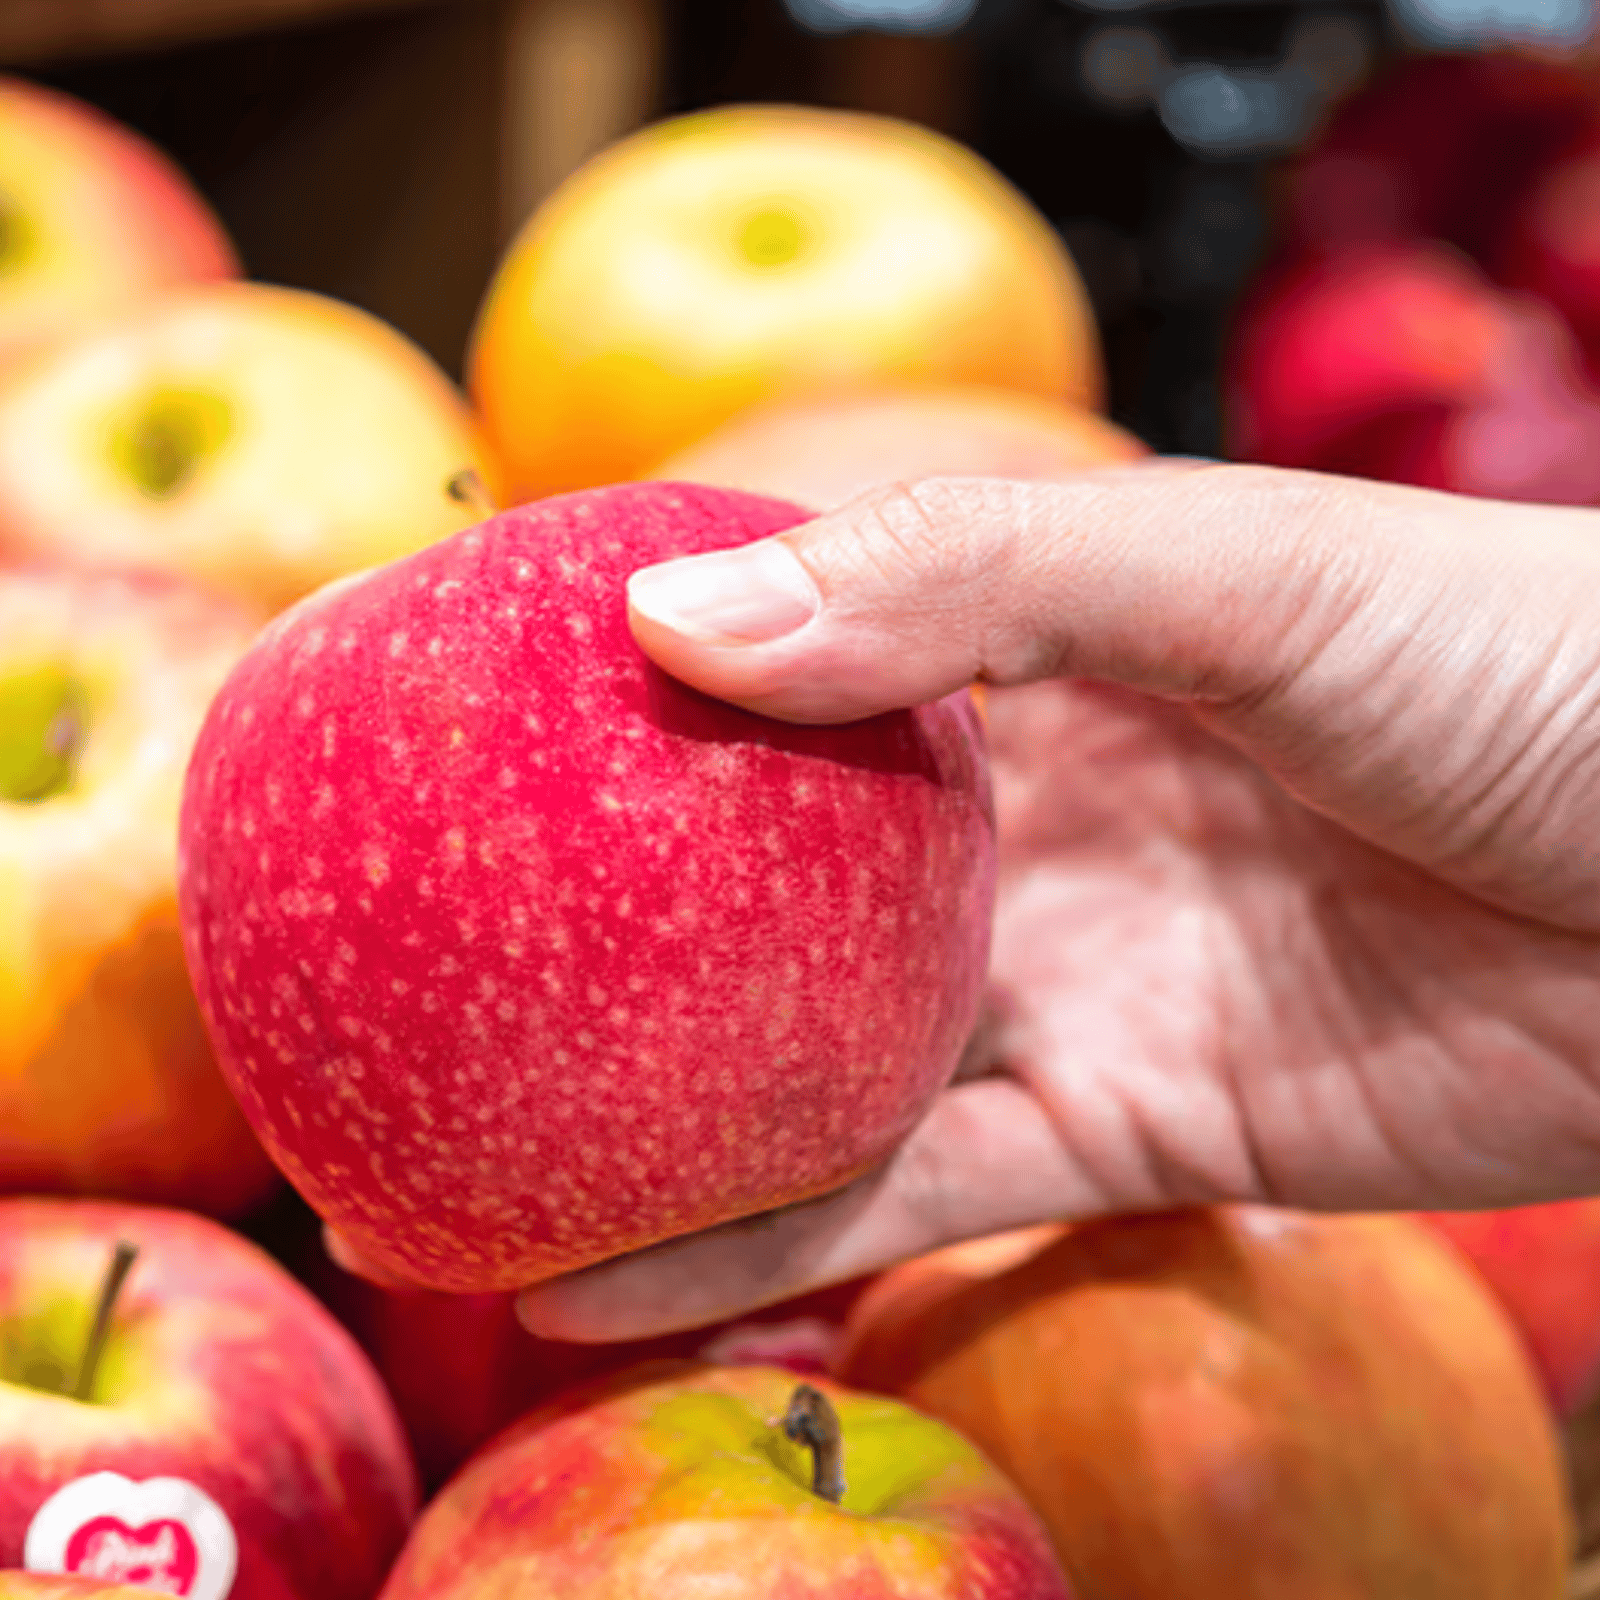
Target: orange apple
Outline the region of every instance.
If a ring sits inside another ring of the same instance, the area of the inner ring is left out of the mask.
[[[887,1273],[854,1306],[838,1371],[844,1382],[894,1393],[966,1434],[1017,1483],[1043,1517],[1077,1593],[1127,1600],[1336,1600],[1557,1600],[1564,1594],[1571,1539],[1562,1464],[1552,1422],[1517,1337],[1468,1267],[1427,1227],[1408,1217],[1317,1217],[1244,1206],[1077,1224],[1054,1242],[1000,1251],[996,1272],[959,1262],[940,1289],[927,1265]]]
[[[215,1066],[185,968],[175,906],[178,801],[189,751],[211,695],[254,635],[249,621],[216,596],[156,578],[0,571],[0,1189],[90,1192],[177,1203],[223,1214],[241,1210],[272,1188],[276,1177]]]
[[[876,483],[941,475],[980,475],[1019,478],[1050,477],[1138,459],[1148,453],[1141,441],[1099,414],[1058,400],[971,385],[770,403],[743,413],[703,440],[658,463],[646,476],[668,481],[692,481],[764,494],[821,509],[839,505]]]
[[[269,613],[327,581],[411,552],[484,516],[486,506],[451,498],[449,481],[469,467],[492,487],[495,477],[463,398],[433,362],[397,330],[350,305],[309,293],[247,282],[177,289],[56,350],[0,392],[0,551],[85,565],[152,568],[201,580]]]
[[[240,265],[221,225],[181,171],[142,137],[80,101],[13,78],[0,78],[0,374],[31,353],[170,285],[237,276]]]
[[[586,164],[533,215],[507,253],[481,308],[469,358],[470,386],[518,499],[631,478],[760,400],[905,383],[975,383],[1096,406],[1103,390],[1098,336],[1079,276],[1054,231],[1017,191],[973,153],[936,133],[895,120],[814,107],[728,106],[660,122],[618,143]]]

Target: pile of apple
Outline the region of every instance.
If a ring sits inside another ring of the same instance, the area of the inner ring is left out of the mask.
[[[1238,458],[1410,483],[1503,499],[1579,504],[1600,504],[1600,74],[1593,66],[1511,54],[1405,58],[1342,106],[1284,179],[1279,248],[1241,305],[1227,364],[1228,448]]]
[[[1600,1233],[1591,1207],[1501,1215],[1472,1267],[1424,1221],[1220,1209],[1056,1227],[976,1242],[726,1324],[609,1348],[535,1339],[514,1318],[518,1286],[693,1230],[833,1192],[881,1164],[956,1070],[982,999],[1006,795],[993,786],[980,713],[967,695],[841,728],[788,727],[706,700],[649,664],[627,632],[623,583],[641,564],[764,536],[883,479],[952,471],[1043,476],[1138,460],[1144,447],[1102,418],[1098,341],[1073,267],[1044,221],[970,153],[911,126],[836,113],[737,107],[652,127],[591,162],[528,222],[484,296],[464,394],[397,332],[336,301],[246,281],[218,221],[161,155],[81,105],[0,83],[0,1596],[309,1600],[795,1596],[943,1600],[1361,1595],[1380,1600],[1555,1600],[1573,1538],[1555,1414],[1586,1397],[1600,1367]],[[392,1288],[345,1275],[323,1249],[325,1224]],[[1583,1291],[1558,1304],[1546,1292],[1555,1261]]]

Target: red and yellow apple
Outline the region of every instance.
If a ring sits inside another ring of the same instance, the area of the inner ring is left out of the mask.
[[[0,1565],[137,1583],[200,1600],[358,1600],[377,1593],[416,1512],[415,1474],[397,1417],[376,1373],[330,1313],[266,1255],[213,1222],[182,1212],[86,1201],[0,1200]],[[120,1246],[134,1247],[117,1262],[123,1286],[106,1269]]]
[[[187,974],[176,908],[177,817],[186,761],[210,698],[255,634],[251,623],[218,597],[166,579],[0,570],[0,1192],[28,1190],[83,1192],[175,1203],[221,1214],[239,1212],[266,1194],[278,1180],[216,1067]]]
[[[1140,440],[1095,412],[1039,396],[971,386],[940,386],[861,395],[769,403],[741,414],[713,434],[662,461],[643,476],[710,484],[777,497],[820,509],[836,507],[874,484],[942,475],[979,475],[1018,478],[1053,477],[1136,460],[1149,453]]]
[[[493,494],[497,479],[462,396],[430,359],[395,329],[358,308],[318,295],[251,282],[179,288],[68,344],[0,390],[0,556],[177,573],[229,593],[261,614],[273,612],[326,581],[409,553],[479,519],[485,508],[452,498],[451,478],[471,468]]]
[[[583,1403],[574,1400],[533,1415],[486,1448],[424,1510],[383,1592],[383,1600],[455,1600],[513,1594],[561,1595],[562,1600],[748,1600],[1071,1600],[1037,1519],[1008,1482],[959,1434],[903,1405],[818,1379],[799,1393],[793,1373],[759,1367],[646,1371]],[[842,1497],[832,1470],[842,1464]]]
[[[1082,1593],[1126,1600],[1279,1600],[1286,1596],[1362,1596],[1364,1600],[1550,1600],[1564,1596],[1571,1538],[1562,1464],[1551,1421],[1517,1336],[1472,1273],[1433,1232],[1407,1217],[1326,1218],[1241,1207],[1077,1224],[1054,1242],[1001,1251],[991,1276],[969,1261],[944,1275],[926,1266],[886,1273],[855,1304],[838,1368],[843,1381],[896,1394],[968,1435],[1015,1481],[1044,1518],[1069,1577]]]
[[[469,357],[469,386],[517,499],[633,478],[759,401],[909,383],[989,385],[1094,406],[1103,392],[1098,335],[1076,269],[1051,227],[1014,188],[969,150],[928,130],[900,121],[811,107],[730,106],[657,122],[590,160],[536,212],[510,247],[481,307]]]
[[[76,1576],[35,1574],[20,1570],[0,1570],[0,1600],[147,1600],[151,1589],[142,1585],[111,1583]]]
[[[15,78],[0,78],[0,378],[41,350],[172,285],[238,276],[239,264],[223,228],[184,175],[144,138],[79,100]]]
[[[1600,1392],[1600,1199],[1589,1198],[1502,1210],[1467,1213],[1427,1213],[1423,1219],[1441,1233],[1471,1262],[1524,1340],[1554,1412],[1563,1418],[1575,1414]]]
[[[843,1185],[887,1158],[953,1072],[974,1020],[986,963],[995,866],[991,803],[981,732],[967,695],[838,727],[785,725],[703,697],[650,664],[628,631],[626,576],[665,557],[739,545],[804,520],[797,507],[711,488],[650,482],[561,497],[509,512],[415,555],[321,592],[270,625],[215,698],[191,763],[181,824],[180,901],[189,967],[225,1072],[264,1143],[299,1190],[365,1260],[398,1280],[457,1292],[502,1290]]]

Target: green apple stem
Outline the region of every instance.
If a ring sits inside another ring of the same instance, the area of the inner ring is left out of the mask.
[[[97,1370],[108,1338],[117,1301],[138,1253],[137,1246],[125,1240],[118,1240],[101,1283],[94,1318],[83,1353],[72,1396],[79,1401],[88,1401],[92,1393]]]
[[[840,1503],[846,1487],[843,1469],[842,1430],[836,1410],[821,1391],[809,1384],[801,1383],[793,1392],[781,1424],[786,1437],[810,1449],[813,1460],[813,1492],[833,1504]]]
[[[452,500],[476,510],[485,518],[495,515],[499,510],[477,470],[469,467],[456,472],[446,483],[446,492]]]

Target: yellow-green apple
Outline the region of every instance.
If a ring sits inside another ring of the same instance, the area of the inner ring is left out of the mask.
[[[926,1264],[881,1276],[854,1306],[838,1371],[845,1382],[893,1393],[969,1435],[1018,1485],[1047,1523],[1069,1578],[1086,1594],[1126,1600],[1278,1600],[1289,1595],[1387,1600],[1557,1600],[1566,1593],[1571,1537],[1562,1463],[1551,1419],[1516,1335],[1468,1267],[1431,1231],[1409,1217],[1318,1217],[1242,1206],[1076,1224],[1052,1244],[998,1251],[992,1273],[970,1259],[944,1274]]]
[[[178,168],[144,138],[81,101],[16,78],[0,77],[0,376],[57,341],[175,284],[235,277],[240,269],[231,242],[208,206]]]
[[[470,388],[517,499],[631,479],[759,401],[909,383],[973,383],[1097,405],[1103,390],[1099,337],[1080,279],[1057,234],[1019,192],[968,148],[912,123],[813,106],[725,106],[655,123],[594,157],[540,207],[509,248],[480,309],[468,361]]]
[[[1600,501],[1600,392],[1586,378],[1572,331],[1547,307],[1496,288],[1476,267],[1443,245],[1432,242],[1361,247],[1296,263],[1262,278],[1245,302],[1228,359],[1229,450],[1239,458],[1416,484],[1503,499],[1572,503]]]
[[[461,395],[431,360],[398,331],[362,310],[323,296],[251,282],[178,288],[61,347],[0,390],[0,553],[87,565],[160,569],[203,581],[269,613],[327,581],[408,553],[476,520],[484,512],[451,496],[450,480],[470,468],[492,488],[496,478]]]
[[[517,1594],[559,1595],[565,1600],[704,1600],[822,1600],[1069,1600],[1069,1591],[1032,1511],[1006,1480],[958,1433],[891,1400],[853,1393],[822,1378],[799,1386],[793,1373],[762,1367],[645,1370],[601,1393],[535,1413],[484,1449],[424,1510],[383,1591],[383,1600],[464,1600]]]
[[[668,458],[641,476],[706,483],[773,496],[820,509],[835,507],[874,484],[939,475],[979,475],[1032,478],[1056,476],[1136,460],[1149,453],[1141,441],[1097,413],[1044,397],[975,386],[939,386],[861,395],[773,403],[744,412],[705,439]]]
[[[1504,1210],[1467,1213],[1427,1213],[1423,1217],[1469,1259],[1523,1337],[1552,1407],[1559,1416],[1570,1417],[1589,1403],[1600,1389],[1600,1199],[1587,1198]]]
[[[255,634],[250,621],[217,596],[168,579],[0,569],[0,1190],[77,1191],[180,1204],[220,1214],[244,1210],[278,1181],[216,1066],[187,976],[176,907],[177,816],[186,761],[211,696]]]
[[[214,1222],[178,1211],[91,1201],[15,1199],[0,1201],[0,1566],[129,1582],[200,1600],[356,1600],[376,1594],[416,1512],[415,1474],[398,1420],[382,1384],[351,1338],[313,1296],[265,1254]]]
[[[189,769],[180,834],[180,902],[189,966],[224,1069],[264,1143],[299,1190],[366,1260],[400,1280],[453,1291],[506,1290],[665,1238],[836,1188],[885,1160],[953,1071],[974,1019],[987,956],[994,871],[992,808],[981,731],[967,695],[841,727],[786,725],[707,699],[651,665],[627,628],[625,578],[655,560],[740,544],[805,520],[793,505],[704,487],[646,482],[539,501],[312,597],[268,627],[214,699]]]

